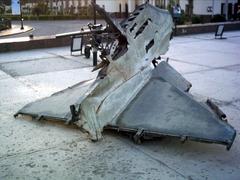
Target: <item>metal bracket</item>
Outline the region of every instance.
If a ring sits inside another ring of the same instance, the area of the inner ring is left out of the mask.
[[[180,141],[183,143],[185,143],[186,139],[187,141],[187,136],[183,136],[185,135],[181,136]]]
[[[71,120],[67,123],[70,123],[75,122],[79,120],[78,116],[80,112],[80,106],[78,111],[76,111],[76,109],[75,105],[70,105],[70,109],[72,116]]]
[[[140,129],[138,129],[136,133],[133,137],[133,139],[134,143],[139,144],[141,144],[141,138],[143,137],[144,133],[144,129],[142,128]]]
[[[18,112],[12,116],[14,116],[14,118],[17,118],[19,114]]]
[[[223,113],[221,109],[214,103],[209,99],[207,99],[206,103],[217,115],[221,120],[227,121],[227,117],[225,113]]]
[[[35,116],[34,120],[39,121],[43,119],[43,116],[41,115],[36,117]]]

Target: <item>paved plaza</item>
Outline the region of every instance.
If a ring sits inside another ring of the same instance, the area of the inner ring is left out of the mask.
[[[49,96],[53,93],[64,89],[86,79],[96,78],[96,73],[92,73],[92,62],[82,56],[71,56],[69,47],[33,50],[0,54],[0,179],[58,179],[109,180],[116,179],[149,179],[164,180],[179,179],[240,180],[240,174],[240,56],[240,31],[234,31],[223,34],[228,39],[216,40],[213,34],[205,34],[176,37],[171,41],[170,49],[164,58],[169,58],[169,64],[178,70],[193,86],[190,92],[202,100],[209,97],[227,114],[229,123],[236,129],[237,135],[231,150],[227,151],[223,145],[209,144],[188,141],[183,144],[179,139],[169,138],[164,138],[157,140],[145,141],[140,145],[136,145],[126,136],[120,135],[116,132],[104,132],[104,139],[98,142],[91,142],[85,133],[74,126],[69,126],[55,122],[41,121],[33,121],[29,119],[16,119],[12,116],[26,104],[38,99]]]

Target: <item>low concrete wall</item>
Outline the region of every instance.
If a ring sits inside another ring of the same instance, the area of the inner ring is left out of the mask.
[[[32,38],[32,39],[28,37],[20,38],[15,38],[10,41],[5,42],[3,41],[0,42],[0,52],[19,51],[32,49],[49,48],[53,47],[70,46],[71,41],[71,37],[69,36],[57,37],[49,36],[45,36],[47,37],[42,37]]]
[[[71,42],[71,36],[75,34],[80,34],[80,30],[79,32],[67,33],[54,36],[36,37],[32,38],[32,39],[28,37],[18,38],[9,39],[5,40],[0,40],[0,52],[18,51],[25,50],[33,49],[46,48],[57,47],[66,46],[70,46]],[[225,31],[238,30],[240,30],[240,21],[235,22],[215,23],[202,24],[188,25],[183,25],[177,26],[176,34],[177,36],[184,35],[195,34],[204,33],[215,32],[218,25],[220,24],[224,24],[225,26]]]
[[[224,30],[227,31],[240,30],[240,21],[234,21],[236,22],[232,22],[214,23],[201,24],[185,25],[181,25],[177,26],[177,31],[176,29],[175,35],[179,36],[182,35],[198,34],[203,33],[215,32],[217,28],[218,25],[223,24],[224,24]]]

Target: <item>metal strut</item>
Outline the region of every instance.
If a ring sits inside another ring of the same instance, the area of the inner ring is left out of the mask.
[[[140,129],[138,129],[136,133],[133,137],[133,139],[134,143],[139,144],[141,144],[141,139],[144,135],[144,129],[142,128]]]
[[[80,113],[80,106],[78,111],[76,111],[76,109],[75,105],[70,105],[70,111],[72,116],[70,121],[66,122],[69,124],[77,121],[80,119],[78,117]]]

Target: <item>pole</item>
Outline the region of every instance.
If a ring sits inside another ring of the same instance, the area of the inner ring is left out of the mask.
[[[96,41],[96,35],[94,32],[93,38],[94,40],[92,46],[93,44],[92,50],[93,48],[93,66],[96,66],[97,64],[97,45],[95,41]],[[94,5],[93,8],[93,17],[94,25],[96,25],[96,7],[95,9],[96,0],[93,0]]]
[[[22,7],[22,5],[21,0],[19,0],[20,12],[21,24],[21,28],[19,29],[23,30],[24,29],[23,20]]]
[[[228,0],[226,0],[225,3],[225,9],[226,17],[226,21],[228,21]]]
[[[215,6],[214,8],[215,4],[215,0],[212,0],[212,17],[214,16],[214,12]]]
[[[93,9],[93,13],[94,15],[93,19],[94,17],[94,25],[96,25],[96,9],[94,5]],[[94,4],[96,4],[96,0],[93,0]]]

